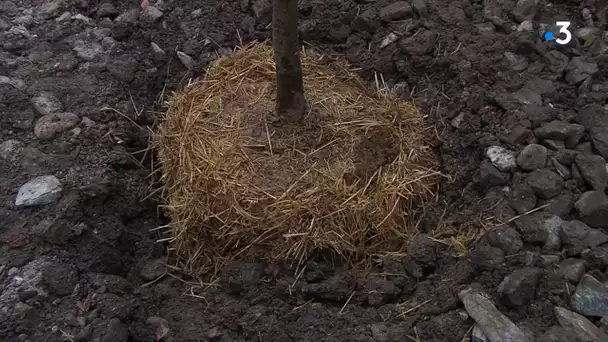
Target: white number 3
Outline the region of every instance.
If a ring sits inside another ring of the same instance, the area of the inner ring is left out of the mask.
[[[572,37],[572,35],[568,28],[571,24],[571,22],[567,21],[556,21],[556,26],[560,27],[559,33],[561,34],[565,34],[566,35],[565,39],[558,38],[555,40],[557,44],[563,45],[567,44],[571,41]]]

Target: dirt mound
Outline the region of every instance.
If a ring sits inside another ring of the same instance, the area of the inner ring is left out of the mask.
[[[370,92],[363,87],[360,79],[343,64],[318,62],[320,56],[309,50],[302,57],[305,92],[310,108],[302,123],[295,125],[277,122],[273,115],[276,93],[273,51],[269,44],[257,44],[237,51],[214,62],[207,72],[204,80],[173,96],[166,116],[160,123],[156,141],[159,151],[165,197],[180,267],[197,277],[211,270],[215,272],[233,257],[263,256],[271,260],[305,262],[315,249],[329,249],[353,262],[375,254],[403,252],[407,238],[416,232],[415,205],[433,196],[438,182],[437,162],[432,150],[432,131],[423,126],[422,118],[415,106],[401,100]]]

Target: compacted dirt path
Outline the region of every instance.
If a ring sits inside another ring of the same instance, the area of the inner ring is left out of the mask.
[[[1,0],[0,15],[0,340],[5,341],[205,341],[525,341],[604,341],[608,319],[608,200],[606,196],[608,145],[606,110],[608,55],[602,13],[592,1],[496,0],[411,1],[300,0],[302,39],[331,58],[344,58],[359,68],[371,87],[379,85],[420,105],[427,120],[439,131],[442,172],[451,177],[442,187],[437,207],[430,209],[422,225],[423,234],[413,240],[405,260],[379,260],[372,273],[364,277],[322,260],[311,261],[302,273],[288,266],[237,262],[226,269],[222,288],[195,286],[165,272],[167,230],[151,189],[151,151],[147,150],[153,124],[169,94],[201,74],[207,64],[242,43],[269,38],[270,1],[158,0],[143,12],[137,0]],[[545,31],[559,32],[556,21],[570,21],[571,42],[565,45],[543,39]],[[457,234],[479,235],[487,233],[475,246],[463,246],[468,240]],[[444,219],[456,211],[461,217],[446,224]]]

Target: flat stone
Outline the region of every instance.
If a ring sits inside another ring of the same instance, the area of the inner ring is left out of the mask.
[[[566,69],[566,74],[565,78],[568,83],[572,84],[577,85],[581,83],[586,79],[596,74],[600,70],[597,64],[592,58],[588,57],[576,56],[571,59]]]
[[[584,223],[577,220],[565,221],[561,224],[560,237],[566,249],[566,253],[569,255],[576,255],[582,252],[584,249],[594,247],[602,244],[608,241],[608,235],[597,229],[592,229]]]
[[[156,7],[152,6],[147,6],[146,8],[142,10],[140,17],[140,20],[149,24],[152,24],[161,19],[163,15],[163,13],[161,10]]]
[[[512,11],[514,18],[521,22],[528,20],[532,20],[536,15],[538,8],[539,0],[518,0],[516,5]]]
[[[489,340],[495,342],[510,342],[514,341],[523,342],[530,342],[526,335],[507,317],[499,311],[493,303],[489,300],[489,296],[471,288],[467,288],[459,293],[459,297],[463,303],[466,310]]]
[[[547,156],[547,150],[544,146],[535,144],[528,145],[521,151],[516,160],[517,164],[525,171],[532,171],[543,168],[545,167]]]
[[[608,287],[600,282],[592,276],[588,274],[585,274],[578,285],[571,299],[571,305],[574,310],[579,313],[586,316],[601,317],[608,315]]]
[[[574,335],[578,337],[577,340],[588,341],[608,341],[608,336],[586,318],[574,312],[565,309],[561,307],[555,307],[554,310],[555,315],[559,323],[564,329],[569,330],[575,333]]]
[[[604,124],[591,127],[589,131],[589,134],[594,147],[603,158],[608,158],[608,124]]]
[[[101,57],[104,52],[103,47],[99,44],[94,42],[90,42],[79,40],[74,43],[73,50],[78,57],[86,61],[94,61]]]
[[[520,217],[513,221],[521,233],[524,240],[529,243],[546,243],[550,235],[561,227],[563,221],[559,217],[543,212],[537,212]]]
[[[608,172],[606,169],[606,160],[602,157],[597,155],[581,154],[576,157],[575,161],[582,175],[586,182],[593,190],[604,191],[608,182]]]
[[[47,115],[59,112],[63,110],[63,105],[59,99],[51,93],[47,92],[42,92],[30,100],[35,110],[41,115]]]
[[[579,282],[586,271],[586,266],[587,264],[585,260],[573,258],[569,258],[564,260],[560,263],[558,273],[565,279],[575,284]]]
[[[491,230],[488,234],[488,240],[491,245],[499,248],[507,255],[512,255],[520,251],[523,246],[523,242],[520,236],[515,229],[509,227],[502,229],[497,229]]]
[[[502,294],[506,304],[513,307],[521,306],[528,303],[534,299],[540,273],[540,269],[537,268],[527,267],[515,271],[503,279],[503,280],[499,285],[497,291],[498,293]]]
[[[15,202],[15,206],[37,206],[50,204],[58,200],[61,196],[63,187],[60,181],[55,176],[50,175],[44,176],[37,177],[29,181],[20,187]]]
[[[534,134],[541,139],[547,139],[552,140],[565,141],[569,140],[569,146],[575,146],[583,135],[585,130],[584,126],[577,124],[573,124],[561,121],[555,120],[550,122],[549,122],[534,130]]]
[[[608,197],[601,191],[589,191],[584,193],[583,193],[575,203],[575,208],[578,212],[580,221],[592,227],[600,228],[608,228]]]
[[[568,216],[574,207],[575,199],[574,201],[574,196],[571,192],[567,190],[563,190],[559,195],[541,204],[544,205],[549,205],[543,209],[544,212],[552,214],[564,219]]]
[[[505,172],[513,170],[517,168],[516,160],[514,152],[508,150],[502,147],[498,146],[492,146],[486,151],[486,155],[494,166],[495,166],[501,171]]]
[[[405,1],[397,1],[380,9],[380,17],[382,21],[388,22],[402,19],[413,16],[413,10],[409,3]]]
[[[542,199],[549,199],[556,196],[560,194],[564,186],[564,180],[556,173],[550,170],[546,169],[542,169],[534,171],[529,174],[526,183],[531,187],[535,194],[537,196]]]
[[[80,122],[80,118],[75,113],[55,113],[42,116],[36,123],[34,130],[36,137],[42,140],[52,140],[60,134],[73,128]]]

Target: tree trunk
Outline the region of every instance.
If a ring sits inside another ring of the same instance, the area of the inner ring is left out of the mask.
[[[300,57],[300,49],[298,35],[298,0],[273,0],[273,31],[272,35],[275,61],[276,66],[277,92],[276,111],[279,119],[291,122],[296,122],[302,119],[306,108],[306,104],[304,95],[301,64]]]

